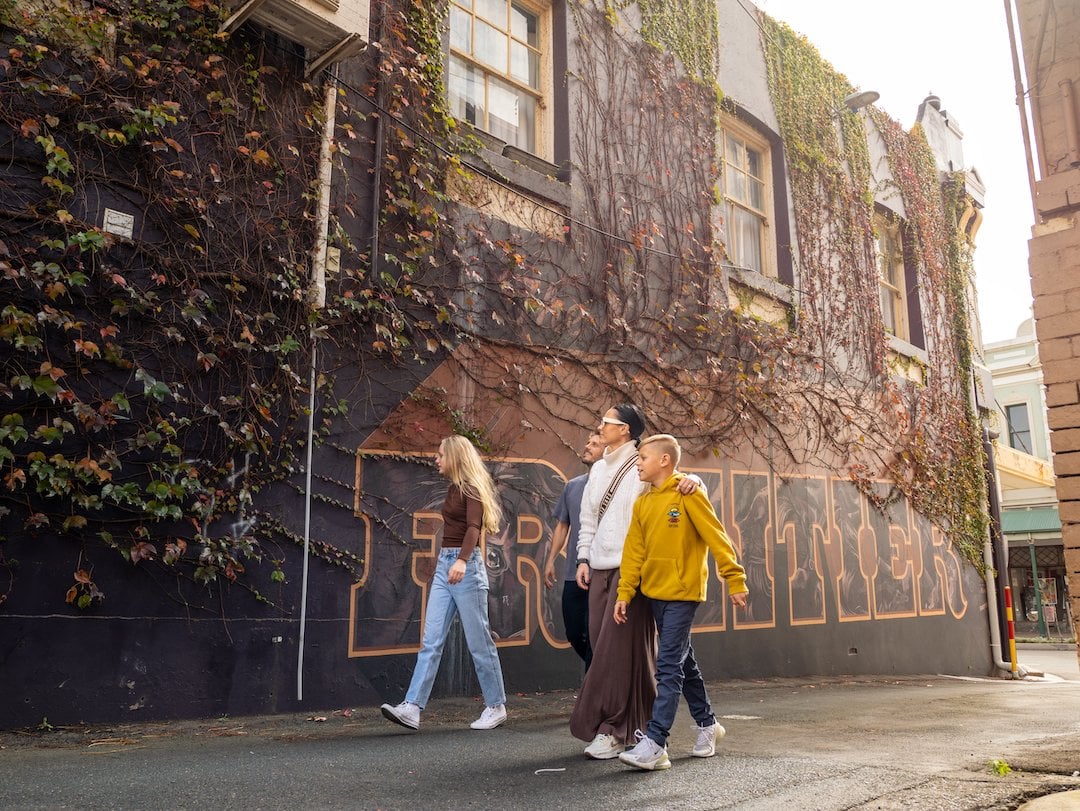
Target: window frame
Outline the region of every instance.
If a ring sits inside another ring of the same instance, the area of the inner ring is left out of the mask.
[[[873,215],[875,270],[878,279],[879,305],[882,309],[882,318],[886,332],[904,342],[911,343],[910,305],[909,298],[907,264],[905,260],[905,248],[904,231],[901,220],[896,216],[878,209]],[[885,273],[887,258],[882,246],[882,238],[887,233],[894,245],[892,267],[899,282],[899,286],[888,280]],[[893,325],[891,331],[885,311],[884,303],[886,296],[892,305],[890,308]]]
[[[773,145],[769,138],[731,113],[722,112],[719,118],[716,151],[720,175],[718,179],[718,189],[724,228],[727,263],[732,268],[773,280],[777,279],[775,195],[773,172]],[[727,212],[730,205],[758,219],[760,223],[760,254],[761,268],[757,269],[736,264],[736,252],[738,248],[738,238]],[[754,209],[750,202],[730,197],[727,192],[727,169],[729,165],[762,184],[763,197],[761,209]],[[750,175],[746,169],[728,161],[727,139],[729,135],[740,142],[744,149],[751,148],[759,155],[760,176]]]
[[[451,89],[450,65],[452,57],[458,59],[483,76],[484,102],[484,117],[490,116],[489,93],[489,78],[492,77],[535,99],[535,115],[532,150],[507,141],[491,132],[488,122],[474,124],[462,118],[464,123],[491,137],[546,160],[551,160],[554,152],[551,114],[554,99],[553,62],[553,0],[505,0],[509,12],[515,5],[536,16],[538,28],[536,48],[514,36],[509,21],[505,28],[497,27],[476,8],[474,0],[450,0],[450,14],[455,7],[470,17],[470,54],[453,47],[450,18],[447,19],[445,60],[447,98],[449,103]],[[507,48],[507,63],[505,71],[475,56],[476,46],[475,30],[478,20],[496,28],[508,37],[508,47],[514,42],[522,44],[538,55],[538,88],[511,75],[512,47]]]
[[[1034,435],[1032,421],[1032,414],[1030,405],[1026,400],[1014,403],[1003,405],[1009,447],[1019,452],[1035,456]],[[1023,409],[1025,420],[1027,424],[1026,430],[1021,432],[1014,429],[1014,424],[1011,414],[1011,409]],[[1020,447],[1014,444],[1014,439],[1021,435],[1027,435],[1027,447]]]

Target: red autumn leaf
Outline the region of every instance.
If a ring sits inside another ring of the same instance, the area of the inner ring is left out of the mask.
[[[45,514],[38,512],[29,516],[24,523],[24,527],[35,529],[49,524],[49,519]]]
[[[88,357],[94,357],[100,355],[100,349],[95,342],[78,339],[74,341],[75,351],[84,354]]]
[[[39,375],[48,375],[51,379],[55,381],[66,375],[66,372],[62,369],[58,367],[54,367],[50,362],[47,361],[42,363],[39,369]]]

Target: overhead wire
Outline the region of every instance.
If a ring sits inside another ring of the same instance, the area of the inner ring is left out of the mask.
[[[639,244],[633,240],[607,231],[597,226],[574,217],[564,210],[547,204],[530,195],[499,177],[484,173],[487,179],[515,196],[527,200],[538,208],[555,215],[573,225],[630,246],[647,253],[708,267],[708,263],[696,258],[677,254],[657,248]],[[407,130],[445,156],[451,158],[460,157],[441,143],[380,104],[361,90],[344,80],[339,76],[335,77],[327,67],[320,72],[325,81],[331,81],[353,93],[373,108]]]
[[[623,236],[608,231],[600,227],[574,217],[568,211],[546,204],[499,177],[485,173],[486,179],[515,196],[528,201],[539,209],[555,215],[569,223],[603,237],[622,243],[642,252],[699,266],[707,270],[712,265],[698,258],[679,254],[642,244]],[[341,87],[357,96],[372,108],[402,127],[445,156],[454,159],[461,157],[437,140],[379,103],[363,91],[345,80],[328,66],[319,71],[322,79]],[[736,1],[767,37],[769,33],[762,27],[755,14],[744,6],[741,0]],[[719,267],[754,272],[753,268],[746,268],[727,262],[720,262]],[[276,42],[264,42],[265,46],[289,54],[293,53]],[[799,289],[789,283],[788,287],[797,293]]]

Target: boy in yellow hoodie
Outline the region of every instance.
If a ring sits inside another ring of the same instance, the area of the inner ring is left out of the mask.
[[[665,745],[677,711],[680,693],[686,697],[692,717],[698,725],[698,736],[691,755],[707,758],[715,754],[715,741],[725,733],[714,716],[690,642],[691,625],[698,606],[706,598],[707,552],[712,550],[734,606],[746,606],[748,593],[744,569],[738,562],[732,544],[706,495],[700,489],[689,495],[680,494],[676,486],[682,475],[674,473],[682,453],[675,437],[655,434],[639,443],[637,467],[640,480],[652,486],[634,502],[633,516],[623,550],[614,622],[624,624],[628,605],[638,591],[650,599],[659,637],[656,666],[657,694],[648,726],[636,746],[618,755],[623,762],[646,771],[671,768]]]

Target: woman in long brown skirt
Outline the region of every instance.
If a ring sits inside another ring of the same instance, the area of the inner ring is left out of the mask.
[[[609,570],[593,570],[589,587],[590,640],[593,645],[593,663],[587,672],[571,717],[570,728],[573,736],[591,742],[584,752],[591,757],[605,759],[617,756],[625,743],[632,743],[634,730],[646,728],[656,694],[655,680],[656,630],[649,599],[640,596],[631,603],[627,624],[617,625],[611,620],[619,582],[619,569]]]
[[[578,546],[577,585],[589,591],[589,627],[593,657],[569,722],[573,736],[590,742],[584,751],[587,756],[597,759],[616,758],[626,744],[633,744],[634,730],[643,729],[649,720],[656,693],[655,680],[656,631],[649,600],[632,601],[627,623],[619,626],[613,619],[623,545],[632,516],[633,503],[643,489],[636,470],[637,442],[646,428],[641,410],[629,403],[610,408],[602,418],[597,431],[605,447],[604,456],[592,465],[582,499]],[[694,476],[680,481],[680,489],[691,493],[701,482]]]

